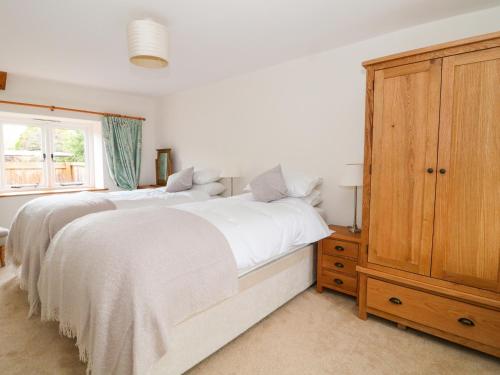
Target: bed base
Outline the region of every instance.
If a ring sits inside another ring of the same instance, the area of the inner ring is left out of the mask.
[[[168,352],[153,367],[150,373],[154,375],[176,375],[181,374],[194,366],[237,337],[281,306],[312,285],[315,280],[315,252],[314,245],[308,245],[244,276],[239,279],[240,291],[236,295],[176,325],[171,332]]]

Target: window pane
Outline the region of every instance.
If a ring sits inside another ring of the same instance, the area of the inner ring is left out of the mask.
[[[4,153],[4,163],[5,183],[13,188],[28,187],[37,187],[42,183],[43,175],[42,133],[41,128],[39,127],[11,124],[3,124],[3,131]]]
[[[82,185],[86,183],[87,179],[87,167],[85,161],[85,135],[83,131],[78,129],[71,129],[55,128],[53,134],[54,138],[53,165],[56,184],[62,186]]]

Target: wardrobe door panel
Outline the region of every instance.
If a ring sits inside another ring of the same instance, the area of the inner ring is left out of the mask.
[[[500,47],[486,50],[463,54],[445,58],[443,62],[443,78],[441,118],[438,160],[438,168],[442,173],[438,173],[437,182],[435,228],[432,264],[432,276],[438,278],[463,284],[495,291],[499,291],[500,261]]]
[[[375,71],[372,167],[370,205],[370,222],[368,262],[430,276],[430,266],[433,226],[439,117],[441,70],[441,59],[428,61]]]

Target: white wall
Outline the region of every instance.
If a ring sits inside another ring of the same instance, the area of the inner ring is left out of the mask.
[[[362,161],[363,153],[365,74],[361,61],[411,49],[499,30],[500,6],[402,30],[340,48],[281,64],[266,69],[164,97],[161,108],[162,125],[157,127],[159,141],[173,148],[175,169],[191,166],[239,167],[243,176],[240,185],[256,174],[278,163],[325,177],[322,191],[329,222],[347,224],[352,220],[352,192],[337,186],[343,163]]]
[[[0,100],[19,101],[86,109],[107,112],[142,116],[146,118],[143,127],[143,143],[141,177],[141,183],[152,183],[155,179],[154,161],[156,152],[155,126],[157,122],[158,109],[157,105],[158,99],[151,97],[133,95],[57,82],[16,75],[9,73],[5,92],[0,90]],[[0,197],[0,226],[9,227],[14,214],[21,205],[38,196],[19,196],[17,197]],[[59,111],[51,112],[47,110],[1,104],[0,111],[6,111],[50,115],[65,117],[99,120],[98,116]],[[117,189],[109,175],[107,165],[103,165],[105,187]]]

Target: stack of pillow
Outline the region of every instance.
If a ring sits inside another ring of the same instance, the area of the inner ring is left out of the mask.
[[[311,177],[301,173],[287,170],[283,171],[280,164],[254,178],[244,190],[251,192],[256,201],[269,202],[288,197],[300,198],[307,203],[314,207],[319,205],[322,200],[320,191],[316,188],[322,183],[322,177]],[[219,182],[221,173],[218,169],[206,169],[194,170],[194,166],[173,174],[168,179],[166,189],[167,192],[178,192],[188,190],[194,190],[206,192],[210,196],[216,196],[222,194],[227,188]]]
[[[300,198],[312,206],[316,206],[320,204],[322,200],[320,191],[316,189],[322,182],[322,177],[311,177],[299,172],[288,171],[283,171],[280,164],[254,178],[244,190],[251,191],[256,201],[269,202],[281,199],[287,197],[293,197]]]
[[[214,196],[222,194],[227,188],[219,181],[221,178],[221,171],[216,169],[202,169],[194,171],[193,178],[193,183],[192,190],[205,191],[209,196]]]
[[[178,192],[188,190],[194,190],[206,192],[210,196],[215,196],[223,193],[226,188],[222,183],[218,182],[221,178],[220,171],[213,169],[208,169],[194,170],[194,167],[190,167],[182,170],[169,176],[166,187],[166,192]]]

